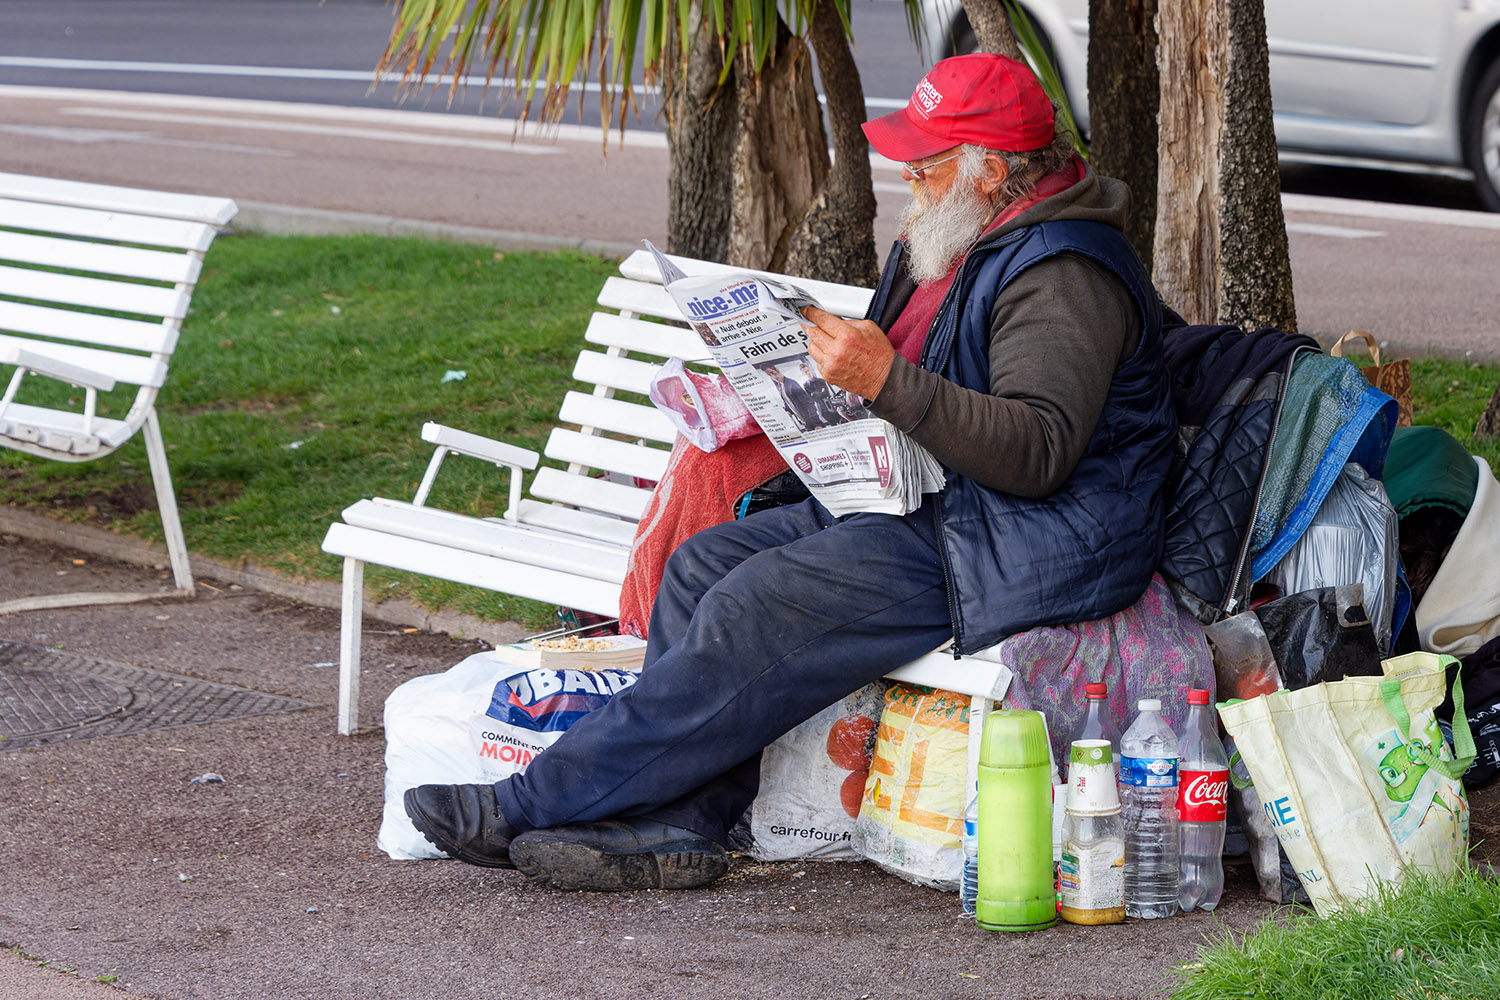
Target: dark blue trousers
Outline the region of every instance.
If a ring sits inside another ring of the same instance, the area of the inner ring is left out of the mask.
[[[521,774],[495,784],[499,805],[510,823],[522,830],[625,816],[647,816],[690,829],[720,843],[757,793],[761,748],[845,695],[941,645],[952,633],[942,560],[930,504],[908,515],[858,514],[836,521],[812,499],[710,528],[689,539],[669,559],[654,607],[644,668],[638,682],[577,722]]]

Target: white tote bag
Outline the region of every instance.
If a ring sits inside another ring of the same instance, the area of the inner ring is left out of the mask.
[[[1378,881],[1398,881],[1410,869],[1452,870],[1466,852],[1470,814],[1460,777],[1473,760],[1474,748],[1464,715],[1461,684],[1454,683],[1456,759],[1443,740],[1433,710],[1444,700],[1444,668],[1453,658],[1418,652],[1383,662],[1384,677],[1356,677],[1219,705],[1220,714],[1250,773],[1267,817],[1321,917],[1371,892]]]

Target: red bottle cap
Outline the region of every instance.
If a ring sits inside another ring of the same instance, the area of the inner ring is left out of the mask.
[[[1207,705],[1209,702],[1209,691],[1201,689],[1189,689],[1187,696],[1187,704],[1192,705]]]
[[[1107,698],[1107,685],[1103,683],[1086,683],[1085,690],[1086,699],[1103,699]]]

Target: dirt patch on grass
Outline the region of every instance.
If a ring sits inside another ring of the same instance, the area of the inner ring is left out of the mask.
[[[75,519],[103,527],[110,527],[121,521],[127,521],[143,511],[156,509],[156,499],[149,480],[118,484],[106,489],[92,490],[82,496],[56,497],[49,502],[51,507],[73,511],[80,516]]]
[[[1493,781],[1484,787],[1470,791],[1471,819],[1470,841],[1473,846],[1472,857],[1475,861],[1486,861],[1500,868],[1500,781]]]

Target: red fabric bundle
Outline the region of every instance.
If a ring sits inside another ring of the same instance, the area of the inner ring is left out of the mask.
[[[620,631],[644,638],[666,561],[679,544],[700,530],[735,518],[734,505],[747,492],[786,470],[787,465],[763,433],[725,443],[713,452],[703,452],[679,435],[669,459],[669,463],[639,523],[620,596]]]

